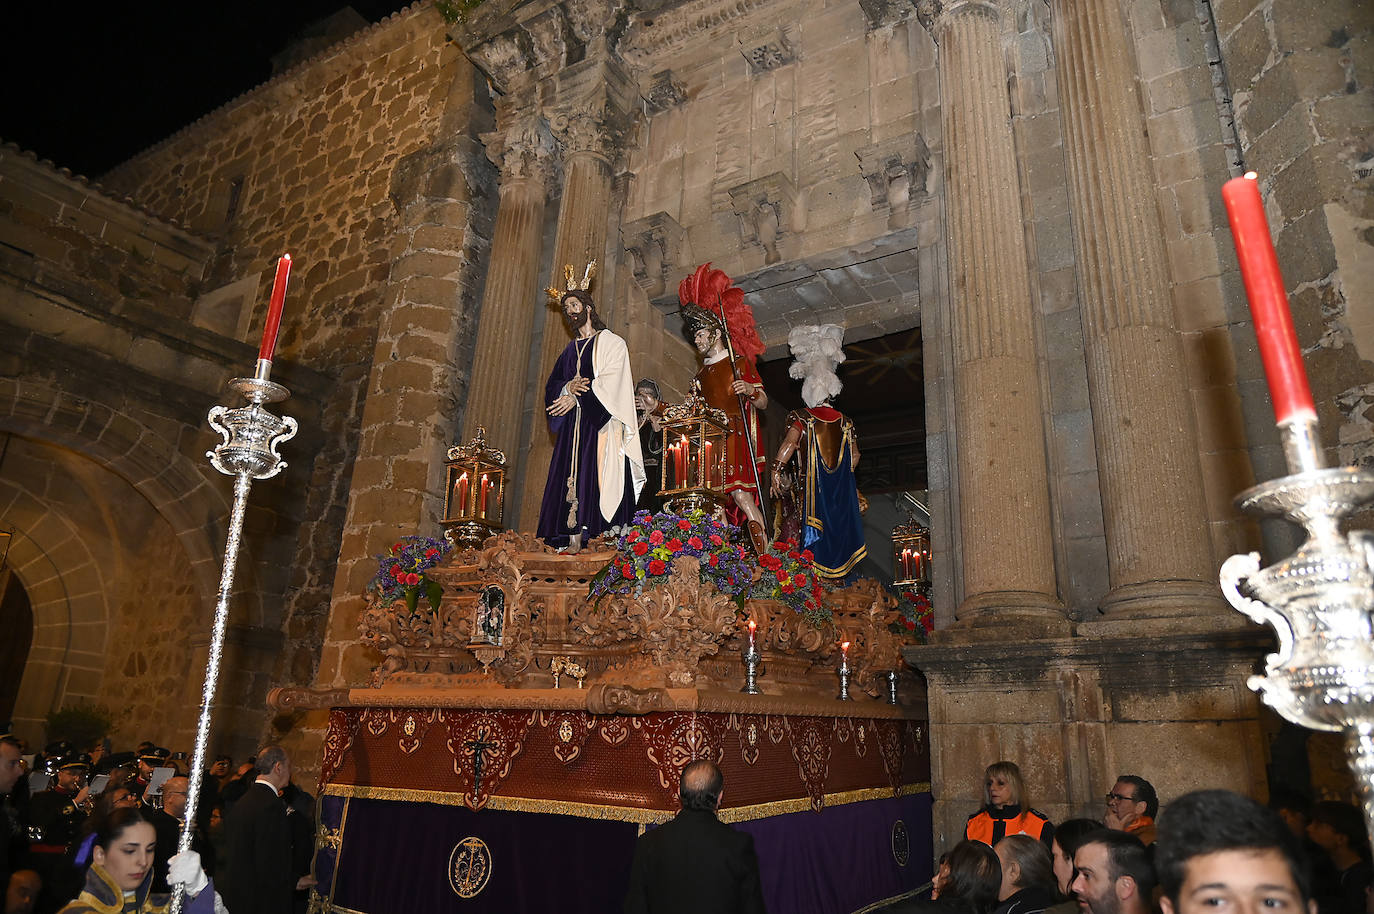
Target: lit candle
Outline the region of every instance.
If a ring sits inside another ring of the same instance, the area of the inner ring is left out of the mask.
[[[487,474],[483,474],[480,481],[480,516],[486,519],[488,504],[488,492],[490,485]]]
[[[749,637],[748,648],[751,653],[755,650],[755,646],[756,624],[755,620],[751,619],[748,622]]]
[[[1316,419],[1316,414],[1283,282],[1269,230],[1255,173],[1227,181],[1222,190],[1263,363],[1278,423]]]
[[[712,442],[708,439],[704,445],[704,459],[705,463],[704,484],[711,487],[716,487],[715,482],[714,464],[712,460]]]
[[[468,501],[469,479],[466,471],[461,474],[458,480],[456,486],[457,495],[456,500],[459,506],[458,511],[458,516],[467,516],[470,512]]]
[[[290,254],[286,253],[278,261],[274,283],[269,303],[269,307],[258,356],[259,361],[271,361],[273,357],[282,315],[288,279],[292,261]]]
[[[688,484],[687,475],[687,440],[684,434],[679,442],[676,455],[679,486],[683,486]]]
[[[849,640],[841,643],[841,670],[847,670],[848,666],[848,651],[850,644]]]

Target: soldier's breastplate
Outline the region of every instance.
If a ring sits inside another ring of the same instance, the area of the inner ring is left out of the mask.
[[[728,359],[723,359],[713,364],[704,366],[698,374],[698,378],[704,399],[713,407],[723,410],[730,416],[737,419],[742,416],[738,396],[730,389],[735,377]]]

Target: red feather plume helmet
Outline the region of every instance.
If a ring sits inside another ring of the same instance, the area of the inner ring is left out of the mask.
[[[736,357],[745,359],[751,366],[765,349],[758,335],[752,308],[744,301],[744,291],[734,286],[730,277],[719,269],[712,269],[709,262],[698,267],[695,273],[683,279],[679,285],[679,299],[684,318],[690,325],[719,327],[723,319]]]

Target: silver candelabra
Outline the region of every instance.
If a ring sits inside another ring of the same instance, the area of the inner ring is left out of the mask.
[[[293,417],[278,418],[263,408],[263,404],[281,401],[290,395],[286,388],[269,380],[272,361],[260,358],[254,378],[234,378],[228,385],[244,397],[250,405],[234,408],[215,405],[208,413],[209,424],[221,434],[224,440],[206,455],[216,470],[235,478],[233,505],[227,539],[189,779],[186,816],[178,841],[178,852],[189,851],[203,778],[213,702],[218,681],[229,607],[248,496],[253,480],[274,477],[286,466],[276,447],[295,436],[299,426]],[[172,914],[180,914],[184,898],[184,884],[175,884],[171,906]]]
[[[1287,720],[1308,728],[1346,733],[1348,756],[1361,793],[1367,827],[1374,836],[1374,640],[1370,622],[1374,599],[1374,535],[1366,531],[1343,534],[1340,522],[1374,498],[1374,474],[1354,467],[1326,468],[1321,453],[1316,419],[1297,419],[1280,425],[1289,474],[1256,486],[1238,495],[1237,504],[1246,512],[1283,517],[1305,528],[1308,538],[1291,556],[1261,569],[1258,553],[1231,556],[1221,567],[1221,588],[1233,606],[1256,622],[1272,626],[1278,637],[1278,652],[1268,655],[1265,676],[1251,676],[1247,684]]]

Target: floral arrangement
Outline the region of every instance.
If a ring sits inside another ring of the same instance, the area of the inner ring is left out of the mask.
[[[378,571],[368,586],[368,591],[377,594],[383,606],[389,606],[399,599],[404,599],[407,608],[412,614],[417,611],[419,598],[423,594],[433,610],[438,610],[442,596],[442,589],[438,582],[427,577],[425,573],[440,563],[451,547],[446,541],[415,535],[402,537],[387,553],[377,556],[379,563]]]
[[[896,587],[900,617],[890,625],[890,630],[900,634],[909,634],[921,642],[926,642],[934,624],[933,604],[922,588],[917,586]]]
[[[824,593],[819,576],[815,573],[813,553],[808,549],[799,551],[791,540],[773,543],[773,552],[758,559],[763,574],[753,584],[748,595],[753,598],[774,599],[787,604],[818,627],[833,620],[833,613],[822,604]]]
[[[734,597],[741,605],[748,598],[778,599],[816,624],[828,622],[833,616],[822,604],[822,590],[813,569],[810,552],[799,552],[786,543],[774,544],[780,554],[769,554],[758,561],[763,573],[756,577],[748,546],[739,544],[740,528],[718,521],[702,512],[652,514],[641,510],[616,540],[617,555],[593,578],[588,593],[594,600],[609,593],[641,593],[645,585],[671,574],[675,560],[686,555],[700,560],[700,575],[720,592]]]

